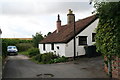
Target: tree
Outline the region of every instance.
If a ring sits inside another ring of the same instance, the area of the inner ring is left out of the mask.
[[[38,34],[38,32],[34,35],[36,36],[32,35],[33,39],[32,38],[34,46],[34,47],[38,48],[38,45],[40,41],[44,39],[44,38],[41,33],[40,31]]]
[[[96,30],[96,43],[97,51],[100,51],[103,55],[107,57],[108,61],[107,65],[108,65],[109,76],[111,77],[112,76],[111,72],[112,74],[112,69],[111,65],[112,57],[115,56],[120,57],[120,53],[119,55],[120,51],[120,2],[99,2],[98,0],[96,1],[95,2],[94,7],[96,8],[96,12],[98,17],[99,17],[99,22],[98,26]]]

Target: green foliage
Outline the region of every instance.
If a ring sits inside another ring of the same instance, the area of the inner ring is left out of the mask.
[[[19,51],[22,51],[24,49],[22,48],[23,46],[21,45],[23,43],[24,44],[24,47],[25,49],[24,50],[25,50],[28,46],[26,45],[26,48],[25,48],[25,44],[29,43],[28,44],[32,44],[32,40],[19,40],[19,39],[2,39],[2,55],[5,58],[7,56],[7,46],[18,46],[21,47],[21,48],[19,48]],[[29,45],[30,46],[30,45]],[[22,50],[21,50],[22,49]]]
[[[99,18],[99,22],[98,26],[96,30],[97,34],[96,35],[96,41],[97,51],[99,51],[105,56],[107,56],[107,58],[111,58],[111,56],[119,56],[120,58],[120,53],[119,55],[120,51],[120,2],[96,2],[95,5],[96,10],[97,8],[96,12],[97,10],[97,14]]]
[[[16,46],[16,44],[21,43],[32,43],[32,40],[25,40],[13,39],[2,39],[2,42],[8,43],[6,44],[9,45]]]
[[[28,53],[30,57],[36,56],[37,54],[41,54],[40,53],[38,48],[32,48],[28,50]]]
[[[97,34],[96,35],[96,43],[97,51],[99,51],[104,55],[102,56],[106,56],[107,58],[107,62],[105,62],[107,65],[109,70],[108,71],[109,76],[112,77],[112,63],[111,61],[115,58],[111,58],[115,56],[120,57],[120,53],[119,55],[120,51],[120,2],[101,2],[97,1],[94,6],[95,6],[97,14],[99,18],[99,22],[98,26],[96,30]]]
[[[37,32],[34,37],[34,34],[33,36],[33,40],[32,38],[34,46],[34,47],[38,48],[38,45],[41,40],[43,40],[44,36],[43,38],[42,34]]]
[[[39,54],[32,58],[34,59],[34,60],[40,63],[46,64],[57,63],[62,62],[66,62],[67,60],[67,58],[63,56],[61,57],[57,56],[59,55],[53,54],[52,52],[48,52],[50,53]]]
[[[51,60],[51,63],[55,63],[66,62],[68,59],[65,57],[64,56],[54,59]]]
[[[33,48],[33,45],[30,43],[18,43],[20,44],[16,44],[17,48],[18,48],[19,52],[26,51],[31,48]]]
[[[18,42],[19,44],[19,40],[17,39],[2,39],[3,44],[4,42],[8,45],[12,45],[15,46]]]
[[[56,55],[51,52],[48,53],[40,54],[39,54],[34,57],[35,60],[41,62],[45,64],[47,63],[51,63],[51,59],[54,59],[60,57]]]
[[[42,58],[42,54],[39,54],[35,56],[32,58],[36,61],[41,62],[42,61],[41,56]]]
[[[2,58],[4,59],[7,55],[7,48],[8,44],[4,42],[2,42]]]
[[[29,56],[29,54],[28,49],[27,51],[20,52],[18,53],[24,55]]]

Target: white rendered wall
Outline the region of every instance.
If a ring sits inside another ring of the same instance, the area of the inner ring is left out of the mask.
[[[66,44],[65,49],[65,56],[68,57],[73,57],[74,55],[74,44],[72,43],[74,43],[72,39],[70,42]]]
[[[92,33],[95,33],[95,28],[97,28],[98,22],[99,20],[98,19],[96,20],[85,29],[80,33],[76,36],[76,56],[83,55],[85,55],[85,51],[84,46],[86,45],[80,45],[79,47],[78,43],[79,41],[78,42],[79,36],[87,36],[87,45],[90,46],[88,45],[92,45],[96,42],[92,42]],[[73,57],[74,55],[74,43],[73,38],[71,41],[66,44],[65,49],[65,54],[66,52],[65,56],[68,57]]]
[[[45,50],[43,50],[43,44],[39,44],[40,53],[43,53],[41,54],[48,52],[52,52],[56,54],[59,54],[61,56],[65,56],[65,44],[61,43],[63,44],[54,44],[54,50],[51,50],[51,44],[45,44]],[[56,48],[59,47],[59,49]]]

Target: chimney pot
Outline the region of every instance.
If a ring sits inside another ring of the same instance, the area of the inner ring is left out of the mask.
[[[74,22],[74,15],[72,10],[70,8],[69,11],[67,15],[67,24],[70,24]]]

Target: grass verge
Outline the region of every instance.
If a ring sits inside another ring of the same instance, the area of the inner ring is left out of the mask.
[[[29,52],[27,51],[23,51],[25,52],[20,52],[18,53],[24,55],[29,56]]]

